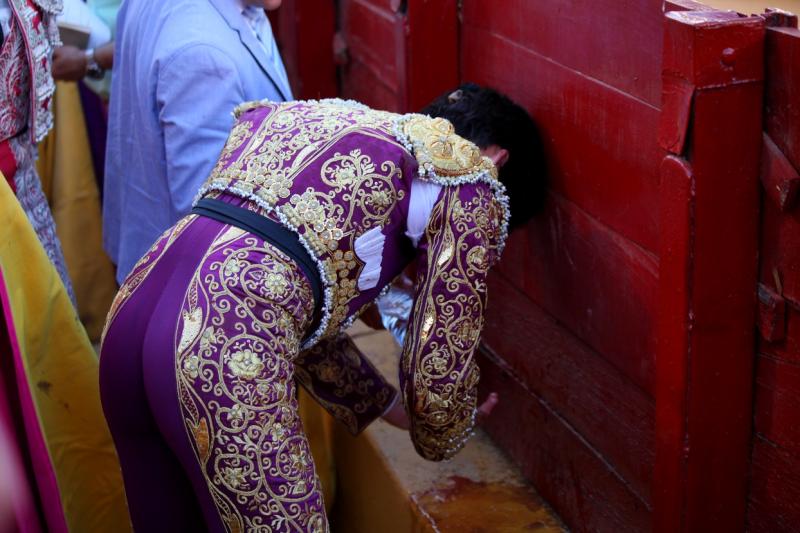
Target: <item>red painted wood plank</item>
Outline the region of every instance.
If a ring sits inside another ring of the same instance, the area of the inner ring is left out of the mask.
[[[655,341],[654,337],[658,263],[656,258],[596,221],[571,203],[553,195],[543,214],[527,227],[512,234],[499,269],[535,302],[620,370],[643,390],[653,395]]]
[[[390,87],[395,91],[400,92],[402,85],[402,81],[399,77],[397,64],[398,44],[395,37],[400,19],[389,13],[385,13],[370,6],[362,0],[346,0],[340,5],[341,23],[342,31],[347,44],[352,66],[359,64],[371,72],[372,77],[380,81],[383,86]],[[345,77],[349,73],[346,68]]]
[[[622,92],[560,65],[532,51],[474,26],[465,25],[462,30],[462,76],[466,79],[496,87],[527,107],[540,125],[549,160],[553,189],[574,202],[605,225],[651,251],[657,250],[658,241],[658,164],[663,154],[657,143],[659,110]]]
[[[756,431],[786,451],[788,458],[800,468],[800,366],[773,358],[761,354],[757,359],[756,377],[757,381],[754,423]],[[800,492],[793,495],[787,493],[785,497],[800,498]]]
[[[748,529],[751,533],[800,533],[800,464],[782,448],[760,436],[755,436],[753,443],[753,457],[751,471],[751,497],[749,502]]]
[[[650,512],[646,503],[640,500],[620,475],[545,401],[537,397],[488,355],[483,355],[479,362],[481,369],[481,387],[484,392],[492,390],[500,391],[502,400],[485,424],[486,429],[520,467],[524,475],[533,481],[538,491],[555,509],[574,532],[641,532],[650,530]]]
[[[546,58],[630,94],[655,106],[659,104],[661,96],[660,66],[662,25],[662,2],[658,0],[623,2],[616,0],[572,0],[566,4],[560,0],[504,0],[488,2],[484,0],[463,0],[463,18],[465,26],[473,26],[534,51]]]
[[[342,79],[342,97],[349,99],[353,99],[375,108],[398,112],[402,110],[402,100],[396,88],[385,84],[380,80],[374,77],[373,72],[362,64],[353,61],[346,69],[346,74]]]
[[[763,137],[761,178],[762,186],[767,197],[783,212],[789,212],[795,207],[798,194],[800,190],[800,175],[785,155],[766,133]]]
[[[796,169],[800,169],[800,108],[797,104],[800,93],[800,70],[796,67],[800,62],[800,31],[792,28],[768,28],[766,35],[766,54],[765,129],[767,133]]]
[[[800,364],[800,309],[792,305],[788,305],[786,319],[786,335],[784,340],[780,342],[768,342],[761,340],[759,347],[760,352],[783,361],[794,364]]]
[[[755,288],[757,257],[757,178],[761,87],[753,84],[748,86],[740,86],[729,94],[713,93],[697,95],[695,119],[698,124],[714,124],[703,132],[695,130],[695,149],[705,145],[707,158],[695,158],[694,169],[697,174],[694,244],[697,255],[694,266],[692,308],[689,313],[694,314],[690,364],[689,416],[687,430],[693,448],[687,480],[691,496],[687,510],[689,522],[700,529],[715,527],[739,527],[744,519],[744,509],[739,504],[746,496],[745,478],[750,427],[755,310]],[[741,128],[739,138],[719,143],[723,130],[736,127]],[[726,235],[736,235],[736,239],[724,244]],[[742,158],[731,158],[731,153],[740,153]]]
[[[284,1],[279,11],[271,12],[271,17],[275,22],[276,36],[292,87],[296,98],[305,99],[316,99],[338,96],[338,91],[332,45],[336,22],[335,5],[328,0]]]
[[[405,70],[407,94],[407,111],[417,111],[444,92],[455,88],[459,82],[459,21],[458,0],[438,0],[434,2],[427,0],[408,0],[406,22],[406,53]]]
[[[713,9],[704,4],[693,0],[667,0],[664,4],[664,11],[706,11]]]
[[[667,13],[664,51],[665,82],[679,76],[696,88],[688,148],[689,162],[671,156],[665,163],[662,185],[663,190],[659,336],[656,405],[656,467],[653,475],[656,531],[739,531],[745,516],[747,463],[751,426],[758,221],[758,175],[761,140],[761,107],[763,88],[758,75],[763,56],[764,21],[756,18],[727,18],[714,12]]]
[[[489,287],[490,301],[483,338],[484,343],[507,364],[511,372],[573,427],[627,480],[640,499],[649,503],[654,455],[654,401],[609,363],[561,326],[500,275],[491,276]]]
[[[800,84],[796,66],[800,56],[800,31],[790,28],[768,28],[766,32],[766,55],[765,125],[768,153],[772,164],[768,170],[781,170],[776,177],[785,179],[765,181],[767,196],[762,203],[760,282],[787,299],[785,338],[776,342],[760,341],[759,350],[763,353],[757,358],[756,389],[754,424],[758,435],[754,438],[749,499],[748,528],[755,533],[779,531],[800,532],[800,398],[800,265],[800,215],[795,201],[789,197],[793,185],[784,178],[794,176],[800,166],[800,111],[797,106]]]
[[[775,276],[779,278],[782,288],[782,295],[795,303],[796,306],[800,306],[800,208],[795,208],[789,213],[782,213],[779,208],[773,201],[763,202],[762,219],[761,262],[761,281],[776,289]]]
[[[664,191],[661,210],[661,221],[670,232],[664,234],[660,256],[659,297],[662,308],[657,324],[659,334],[656,388],[656,461],[654,469],[653,498],[656,523],[668,522],[660,531],[680,531],[684,520],[685,490],[684,472],[685,450],[677,445],[685,436],[686,404],[688,381],[688,359],[683,355],[688,352],[690,321],[690,296],[689,273],[692,233],[692,207],[690,202],[693,178],[689,163],[681,158],[669,155],[662,164],[662,186]]]

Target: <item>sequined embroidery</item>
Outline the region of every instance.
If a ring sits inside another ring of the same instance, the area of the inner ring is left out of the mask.
[[[479,373],[474,357],[483,324],[486,299],[486,276],[489,268],[498,258],[498,236],[502,230],[503,208],[486,186],[464,185],[448,188],[435,206],[425,235],[427,250],[420,263],[414,305],[402,357],[401,387],[406,407],[412,421],[412,439],[418,452],[427,459],[440,460],[452,457],[464,444],[471,434],[474,424]]]

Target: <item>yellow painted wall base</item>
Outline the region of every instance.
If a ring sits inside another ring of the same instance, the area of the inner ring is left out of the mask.
[[[777,8],[792,12],[796,14],[800,14],[800,0],[699,0],[704,4],[717,9],[730,9],[747,14],[756,14],[763,13],[765,8]]]
[[[333,430],[334,454],[337,472],[336,500],[331,517],[332,529],[338,533],[406,533],[412,532],[501,533],[533,530],[545,533],[566,532],[560,521],[498,448],[480,431],[452,461],[438,463],[425,461],[416,454],[407,433],[378,420],[358,437],[354,438],[339,424]],[[358,323],[351,332],[358,346],[388,378],[396,376],[400,350],[387,332],[375,332]]]

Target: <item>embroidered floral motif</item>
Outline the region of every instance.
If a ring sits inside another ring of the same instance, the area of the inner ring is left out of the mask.
[[[198,267],[186,293],[175,337],[178,395],[187,433],[192,442],[213,500],[228,531],[327,531],[319,483],[297,413],[292,361],[299,352],[299,336],[309,321],[312,298],[309,284],[288,257],[252,235],[239,231],[222,231],[209,248]],[[153,255],[160,252],[164,244],[158,243]]]
[[[229,357],[228,366],[233,375],[240,378],[250,380],[254,379],[264,369],[264,364],[259,356],[249,349],[245,349],[234,353]]]
[[[12,24],[12,30],[2,43],[0,50],[0,141],[14,137],[26,128],[28,121],[30,106],[30,72],[28,66],[24,39],[16,24]]]
[[[183,369],[185,373],[189,378],[194,379],[198,378],[199,372],[199,357],[193,355],[186,358],[183,365]]]

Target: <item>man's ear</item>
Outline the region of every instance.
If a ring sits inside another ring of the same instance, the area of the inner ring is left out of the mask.
[[[500,147],[496,145],[491,145],[486,151],[485,155],[489,157],[493,162],[498,169],[499,169],[506,164],[509,158],[509,154],[508,150]]]

